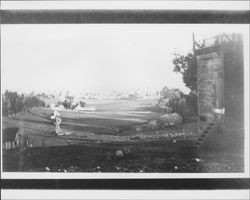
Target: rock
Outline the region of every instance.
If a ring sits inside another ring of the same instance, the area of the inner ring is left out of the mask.
[[[50,171],[50,168],[49,167],[45,167],[46,172],[47,171]]]
[[[124,154],[122,150],[118,150],[115,152],[115,156],[118,158],[123,158],[124,156]]]

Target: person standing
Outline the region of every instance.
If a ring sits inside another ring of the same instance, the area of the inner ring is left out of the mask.
[[[57,135],[61,135],[62,133],[62,129],[61,131],[60,125],[62,121],[60,117],[60,113],[59,115],[58,111],[54,111],[53,115],[51,115],[50,119],[54,120],[55,128],[55,132]]]

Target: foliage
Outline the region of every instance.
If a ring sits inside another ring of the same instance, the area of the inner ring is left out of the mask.
[[[166,87],[164,87],[160,92],[160,97],[158,101],[158,105],[156,105],[160,108],[164,107],[167,108],[171,108],[171,112],[173,113],[177,113],[181,115],[183,119],[184,120],[191,116],[193,116],[197,114],[197,98],[195,93],[190,92],[190,94],[186,95],[178,89],[170,89]],[[164,113],[168,113],[170,112],[166,112]]]
[[[165,126],[169,126],[180,125],[182,122],[182,118],[180,114],[176,113],[169,113],[171,114],[166,114],[162,116],[161,115],[161,120],[160,120]]]
[[[197,96],[197,61],[195,57],[192,53],[189,53],[185,55],[175,54],[173,61],[174,67],[174,71],[181,74],[182,76],[183,81],[187,87],[191,90],[189,94],[185,96],[185,103],[186,105],[182,105],[182,104],[176,107],[175,111],[179,113],[183,108],[180,107],[185,107],[187,106],[188,109],[185,113],[181,114],[197,115],[198,111]],[[175,106],[177,104],[173,102],[172,102]]]
[[[59,106],[61,105],[66,109],[74,110],[75,109],[79,106],[81,107],[85,107],[86,106],[86,102],[82,101],[76,101],[73,96],[66,96],[64,100],[62,101],[58,101],[56,105]]]
[[[11,114],[15,114],[20,111],[22,110],[23,106],[23,96],[18,95],[17,92],[14,92],[6,91],[3,96],[2,100],[3,112],[4,115]]]
[[[72,96],[68,96],[70,95],[66,96],[64,102],[61,104],[63,105],[65,109],[69,109],[74,110],[79,104],[79,103],[74,101],[74,97]]]
[[[187,55],[174,54],[174,58],[172,62],[173,62],[174,66],[174,71],[181,74],[183,79],[183,81],[188,88],[195,93],[197,92],[197,62],[195,57],[192,53],[188,53]]]
[[[45,102],[42,101],[42,100],[35,96],[26,96],[24,99],[24,105],[25,109],[29,109],[28,110],[34,107],[45,107]]]
[[[173,113],[175,111],[173,111],[175,104],[176,104],[183,100],[184,94],[178,89],[169,89],[168,87],[164,87],[160,92],[160,97],[158,101],[159,106],[160,105],[164,105],[164,106],[172,108]]]
[[[37,97],[35,96],[24,96],[24,94],[19,95],[17,92],[13,92],[6,90],[2,97],[2,114],[5,115],[9,115],[16,114],[19,112],[28,110],[34,107],[38,107],[40,106],[44,107],[45,105],[45,103]]]
[[[69,101],[71,100],[65,99],[62,104],[63,105],[65,109],[70,109],[71,107],[71,103],[73,102]]]

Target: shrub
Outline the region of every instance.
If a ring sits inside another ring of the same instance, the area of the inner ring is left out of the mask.
[[[168,114],[162,115],[160,120],[162,124],[163,123],[165,126],[169,126],[180,125],[182,122],[182,118],[180,114],[176,113],[172,113]]]
[[[197,106],[198,108],[197,101],[197,95],[191,91],[187,96],[178,89],[169,89],[165,86],[160,93],[160,98],[159,98],[157,106],[159,111],[163,111],[165,113],[171,113],[171,112],[180,114],[182,116],[183,120],[186,120],[193,116],[197,116]],[[165,109],[160,109],[160,108],[164,108]],[[170,108],[171,109],[166,109],[166,108]]]

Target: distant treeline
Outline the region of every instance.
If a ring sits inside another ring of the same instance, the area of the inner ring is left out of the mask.
[[[29,95],[19,94],[17,92],[13,92],[6,90],[2,97],[2,114],[5,115],[15,115],[19,112],[23,111],[27,111],[32,108],[35,107],[43,107],[45,106],[45,102],[43,101],[38,97],[32,94],[33,95]]]

